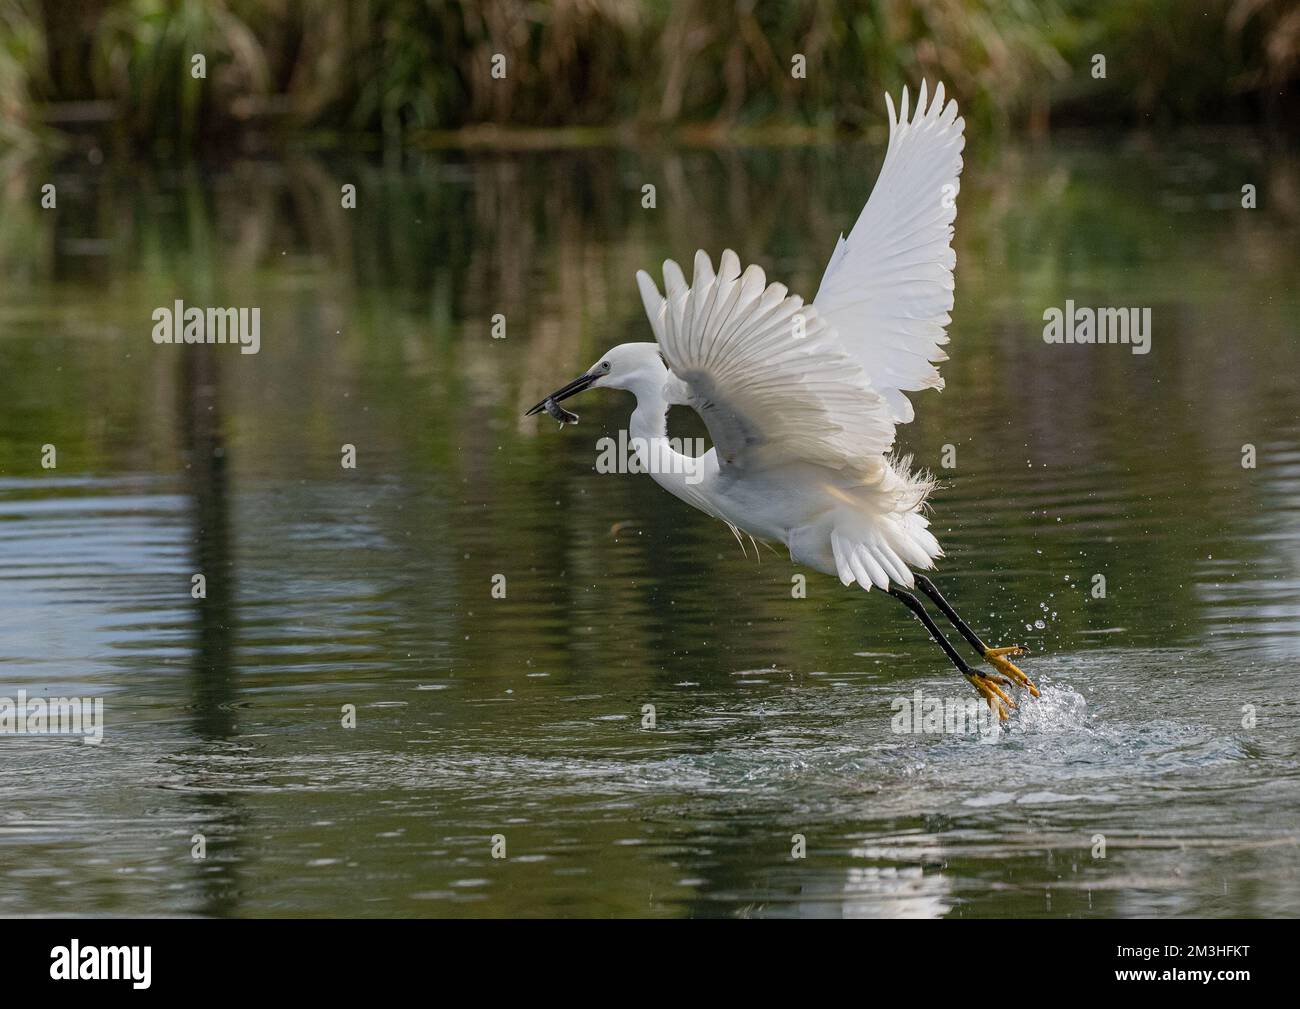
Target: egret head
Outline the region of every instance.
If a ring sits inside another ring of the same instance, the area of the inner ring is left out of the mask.
[[[590,388],[606,388],[630,390],[636,392],[644,388],[648,391],[661,389],[667,376],[667,369],[661,357],[657,343],[642,342],[621,344],[607,351],[585,373],[558,389],[528,411],[525,415],[533,415],[545,409],[548,401],[560,402]]]

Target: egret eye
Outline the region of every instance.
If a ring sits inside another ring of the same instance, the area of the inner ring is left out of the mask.
[[[600,368],[603,372],[607,373],[610,371],[611,365],[609,361],[601,362]]]

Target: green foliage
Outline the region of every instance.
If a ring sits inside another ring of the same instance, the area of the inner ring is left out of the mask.
[[[94,27],[92,37],[92,81],[96,94],[113,98],[128,132],[135,137],[174,138],[179,144],[190,145],[208,118],[238,116],[240,96],[265,93],[269,82],[266,52],[252,30],[220,0],[126,0],[110,5]],[[206,77],[195,77],[193,59],[202,56]]]
[[[970,119],[985,126],[1024,122],[1041,129],[1056,114],[1113,123],[1117,116],[1172,122],[1278,114],[1277,97],[1300,73],[1300,20],[1287,0],[1212,0],[1191,10],[1179,0],[890,0],[869,4],[740,0],[362,0],[343,4],[327,0],[10,0],[0,10],[0,144],[32,137],[47,106],[92,100],[108,103],[116,130],[134,143],[192,146],[204,135],[246,129],[380,135],[388,145],[419,141],[431,132],[478,126],[684,128],[793,126],[854,131],[878,119],[880,94],[924,78],[943,79]],[[1108,75],[1100,81],[1089,73],[1093,53],[1106,54]],[[206,80],[190,74],[196,52],[207,59]],[[505,76],[492,74],[494,56],[504,59]],[[798,59],[807,65],[804,77],[792,72]]]
[[[0,6],[0,147],[24,144],[33,138],[35,126],[32,114],[35,90],[40,86],[46,61],[45,38],[38,5],[34,0],[13,0]]]

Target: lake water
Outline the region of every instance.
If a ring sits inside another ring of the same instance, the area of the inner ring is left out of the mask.
[[[792,598],[795,569],[781,552],[742,553],[727,529],[670,498],[644,476],[596,473],[597,441],[623,426],[631,401],[612,391],[576,398],[577,428],[520,414],[615,343],[650,339],[633,272],[730,246],[806,297],[874,182],[880,147],[441,152],[385,162],[296,155],[189,168],[79,156],[6,166],[0,190],[0,695],[102,697],[103,742],[0,735],[0,914],[828,916],[1259,916],[1300,914],[1300,158],[1255,136],[1063,137],[1047,146],[969,149],[957,219],[958,278],[946,392],[913,396],[919,415],[899,443],[942,478],[932,524],[948,552],[935,580],[989,642],[1028,646],[1022,666],[1044,686],[997,737],[893,732],[896,699],[974,697],[901,605],[809,572],[806,598]],[[155,346],[151,312],[179,298],[192,305],[260,307],[261,350]],[[1044,343],[1043,310],[1076,305],[1151,308],[1152,352]],[[44,183],[56,183],[58,209],[39,209]],[[1257,186],[1258,208],[1241,208],[1242,185]],[[346,183],[357,185],[357,209],[340,207]]]

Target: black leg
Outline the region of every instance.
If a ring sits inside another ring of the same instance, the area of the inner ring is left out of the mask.
[[[1004,676],[1024,687],[1034,696],[1040,696],[1039,690],[1024,672],[1005,656],[1020,654],[1023,650],[1016,646],[990,649],[948,602],[929,579],[921,575],[915,575],[916,586],[933,601],[962,636],[979,654]]]
[[[935,603],[966,641],[982,656],[986,655],[988,648],[984,643],[940,593],[933,583],[923,575],[915,575],[915,581],[918,588]]]
[[[932,638],[940,647],[955,666],[966,676],[974,675],[974,671],[942,634],[917,597],[911,593],[892,586],[888,590],[889,594],[903,602],[920,620]]]
[[[1008,718],[1007,709],[1016,707],[1015,702],[999,688],[999,684],[1010,687],[1012,682],[1004,678],[980,673],[969,665],[943,635],[915,595],[891,585],[888,593],[903,602],[918,618],[949,659],[958,669],[977,689],[1000,719]]]

